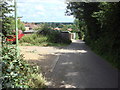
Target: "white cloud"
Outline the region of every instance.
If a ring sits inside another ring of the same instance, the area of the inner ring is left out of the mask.
[[[43,12],[37,12],[36,14],[40,15],[44,15],[45,17],[45,13]]]
[[[31,22],[38,21],[36,22],[43,21],[73,21],[73,17],[69,16],[65,16],[65,12],[66,4],[63,2],[66,0],[17,0],[18,2],[18,16],[23,16],[22,20],[29,21],[33,21]]]
[[[41,11],[45,11],[45,9],[43,5],[36,5],[34,9],[40,10]]]
[[[34,3],[35,1],[35,3],[39,2],[52,3],[64,3],[66,1],[64,0],[23,0],[25,1],[21,0],[18,0],[18,2],[30,2]]]

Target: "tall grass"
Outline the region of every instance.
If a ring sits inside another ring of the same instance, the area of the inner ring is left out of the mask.
[[[69,40],[65,40],[60,38],[59,34],[53,33],[52,33],[48,36],[49,35],[43,36],[45,35],[32,34],[26,35],[23,37],[22,38],[20,41],[20,45],[27,46],[65,46],[71,43],[71,41]]]
[[[48,37],[41,35],[33,34],[29,34],[31,35],[25,35],[20,41],[21,45],[26,45],[24,44],[31,45],[39,45],[37,46],[41,45],[45,45],[43,44],[47,43]]]

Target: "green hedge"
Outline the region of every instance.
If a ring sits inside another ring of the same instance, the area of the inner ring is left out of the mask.
[[[38,83],[40,84],[36,87],[43,88],[45,87],[45,78],[44,80],[43,76],[40,75],[40,71],[38,66],[32,66],[25,61],[23,60],[23,56],[21,55],[18,57],[16,57],[17,55],[16,49],[14,47],[10,46],[9,46],[6,44],[5,43],[2,47],[2,52],[1,50],[2,56],[2,62],[1,60],[2,64],[2,77],[0,77],[2,80],[2,87],[5,88],[36,88],[34,84],[35,83],[34,80],[37,80],[37,84]],[[35,77],[33,77],[37,75],[40,78]]]

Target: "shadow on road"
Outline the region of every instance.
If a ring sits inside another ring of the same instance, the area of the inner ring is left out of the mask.
[[[94,53],[87,47],[83,41],[79,40],[77,41],[73,41],[69,46],[63,47],[56,47],[57,51],[51,54],[48,54],[44,55],[45,58],[46,59],[33,61],[34,63],[35,61],[37,65],[41,66],[42,71],[48,82],[47,84],[49,88],[81,88],[85,90],[85,88],[117,88],[118,86],[118,74],[117,70],[110,65],[110,64]],[[41,56],[42,56],[42,54],[38,54]]]

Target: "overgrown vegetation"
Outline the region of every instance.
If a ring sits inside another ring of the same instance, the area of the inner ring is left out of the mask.
[[[36,34],[32,34],[30,35],[26,35],[23,37],[22,38],[20,41],[21,46],[22,45],[26,45],[24,44],[29,45],[35,45],[40,46],[38,45],[43,45],[47,44],[47,37],[46,37],[42,35],[41,36]]]
[[[11,35],[15,32],[13,32],[15,29],[15,20],[13,16],[9,15],[7,15],[11,13],[14,11],[13,7],[15,7],[13,5],[9,5],[8,2],[4,2],[0,4],[0,9],[2,12],[2,14],[0,14],[0,18],[1,16],[0,20],[2,23],[2,34],[3,32],[4,36]],[[24,31],[25,30],[25,26],[24,25],[20,20],[19,18],[18,20],[18,28],[19,30],[23,30]]]
[[[66,39],[62,37],[60,32],[58,31],[53,30],[46,24],[45,24],[41,25],[41,26],[38,30],[38,32],[33,34],[24,36],[20,41],[21,45],[23,45],[21,44],[25,45],[24,43],[28,43],[26,45],[36,45],[39,46],[39,45],[46,46],[61,46],[70,44],[72,42],[68,39]]]
[[[12,22],[14,19],[13,17],[6,15],[9,14],[13,11],[13,10],[9,8],[14,7],[10,5],[9,6],[7,2],[2,2],[4,3],[0,3],[0,10],[2,10],[2,14],[0,19],[0,22],[1,20],[3,24],[2,25],[2,32],[0,32],[1,39],[0,37],[1,40],[2,37],[2,41],[0,41],[1,45],[0,46],[1,47],[0,54],[1,54],[0,57],[1,58],[0,61],[0,71],[1,69],[2,68],[2,72],[0,73],[1,77],[0,75],[0,79],[2,82],[2,87],[3,89],[12,88],[45,88],[45,79],[40,72],[40,71],[39,67],[34,65],[35,66],[31,65],[30,64],[23,60],[23,56],[21,54],[18,58],[17,55],[17,54],[16,50],[17,51],[15,47],[10,45],[11,44],[4,42],[6,41],[3,41],[5,37],[6,36],[12,34],[12,32],[14,28],[15,27],[12,27],[11,24],[11,22],[13,26],[15,25],[15,22]],[[1,66],[2,64],[2,67]]]
[[[37,87],[37,88],[41,88],[45,87],[45,78],[44,80],[43,76],[41,76],[40,71],[38,66],[34,66],[30,65],[25,61],[24,62],[23,57],[22,55],[18,57],[16,57],[17,55],[16,49],[14,47],[6,45],[5,43],[2,47],[2,58],[1,56],[2,60],[2,76],[1,78],[3,82],[2,83],[2,87],[5,88],[35,88]],[[36,83],[37,82],[38,83],[40,84],[38,86]],[[36,86],[36,87],[35,87],[34,83],[35,84],[37,85]],[[35,82],[33,81],[36,80],[36,82]],[[38,76],[36,77],[33,76]]]
[[[119,66],[120,60],[120,38],[120,21],[119,23],[120,17],[120,12],[119,14],[120,8],[120,2],[111,2],[113,3],[107,2],[88,2],[69,2],[67,8],[67,12],[65,12],[69,15],[74,15],[76,19],[78,19],[80,23],[81,21],[85,23],[80,27],[86,26],[83,31],[85,36],[85,40],[87,44],[88,45],[97,53],[103,57],[110,62],[111,62],[112,65],[119,68],[120,70],[120,64]],[[80,30],[81,32],[81,28],[79,28]]]

